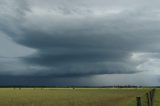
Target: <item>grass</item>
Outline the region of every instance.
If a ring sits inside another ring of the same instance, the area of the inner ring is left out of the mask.
[[[74,90],[70,88],[60,88],[62,89],[47,88],[43,89],[39,88],[22,88],[20,91],[17,87],[17,89],[9,88],[1,88],[0,91],[0,106],[136,106],[136,96],[142,96],[149,90],[147,89],[116,89],[94,88],[80,88],[82,89],[77,88]],[[146,99],[142,100],[145,101],[145,100]]]
[[[146,103],[148,103],[146,95],[145,94],[147,93],[145,93],[140,96],[141,98],[141,100],[142,106],[148,106],[148,104]],[[129,103],[125,106],[137,106],[137,104],[135,103],[137,103],[136,99],[131,100],[133,101],[129,101]]]
[[[156,89],[154,100],[154,106],[160,106],[160,89]]]

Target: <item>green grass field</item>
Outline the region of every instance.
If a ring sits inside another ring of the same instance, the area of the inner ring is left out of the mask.
[[[160,89],[156,89],[154,100],[154,106],[160,106]]]
[[[0,106],[136,106],[136,96],[143,96],[149,90],[147,89],[120,89],[116,88],[110,89],[100,88],[94,89],[96,88],[84,88],[78,89],[78,88],[74,90],[70,88],[56,88],[58,89],[48,88],[43,89],[39,88],[22,88],[20,91],[17,87],[17,89],[9,88],[1,88],[0,91]]]

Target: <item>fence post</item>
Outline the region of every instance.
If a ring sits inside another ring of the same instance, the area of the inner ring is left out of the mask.
[[[152,91],[148,92],[150,93],[151,101],[152,103],[152,98],[153,96]]]
[[[141,97],[136,97],[137,102],[137,106],[142,106],[141,103]]]
[[[153,100],[153,96],[152,91],[148,92],[150,93],[151,105],[152,106]]]
[[[152,89],[151,92],[152,96],[151,97],[151,106],[153,106],[154,101],[155,89]]]
[[[150,93],[146,93],[146,95],[148,103],[147,102],[148,106],[151,106],[151,100]]]

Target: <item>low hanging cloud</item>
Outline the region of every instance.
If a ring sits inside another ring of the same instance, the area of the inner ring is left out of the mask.
[[[146,71],[150,71],[145,68],[148,62],[154,62],[160,60],[150,61],[160,57],[159,51],[160,49],[159,43],[160,37],[160,28],[159,19],[160,8],[156,4],[160,3],[159,1],[152,2],[153,6],[152,6],[150,1],[146,1],[142,0],[134,2],[135,1],[119,0],[116,4],[109,0],[101,0],[98,2],[91,0],[86,1],[84,0],[79,1],[77,0],[60,0],[62,1],[54,0],[14,0],[13,1],[7,0],[2,0],[0,3],[0,31],[11,38],[16,44],[35,50],[34,53],[16,59],[17,63],[11,65],[17,68],[10,67],[10,69],[4,68],[9,66],[1,66],[3,71],[0,71],[0,74],[11,75],[25,75],[52,76],[57,77],[84,76],[110,74],[129,74]]]

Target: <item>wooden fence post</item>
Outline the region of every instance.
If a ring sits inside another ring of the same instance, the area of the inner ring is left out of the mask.
[[[152,91],[148,92],[150,93],[151,101],[152,103],[152,98],[153,96]]]
[[[152,106],[153,99],[153,95],[151,90],[149,93],[150,94],[151,106]]]
[[[148,106],[153,106],[154,102],[155,89],[153,89],[147,93],[146,94],[147,102]],[[142,106],[141,101],[141,97],[136,97],[137,105],[138,106]]]
[[[155,89],[152,89],[151,92],[152,96],[151,97],[151,106],[153,106],[154,101]]]
[[[142,106],[141,103],[141,97],[136,97],[137,102],[137,106]]]
[[[150,93],[146,93],[146,95],[148,103],[147,102],[148,106],[151,106],[151,100]]]

